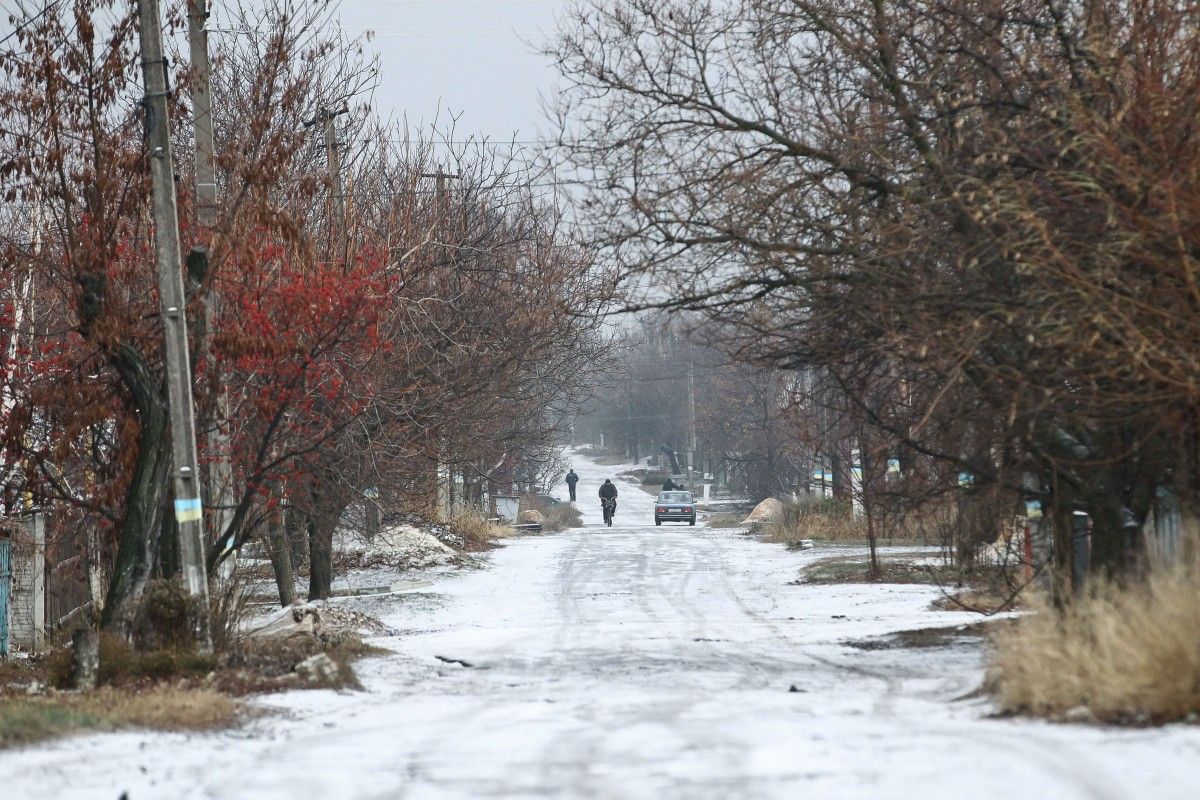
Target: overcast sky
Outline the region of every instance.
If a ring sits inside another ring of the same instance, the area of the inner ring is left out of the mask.
[[[381,58],[381,77],[375,106],[382,117],[406,118],[414,125],[431,122],[438,113],[444,121],[449,112],[459,116],[458,133],[481,135],[500,140],[534,140],[546,129],[538,95],[553,93],[556,77],[551,63],[536,52],[536,46],[555,36],[557,18],[572,0],[342,0],[337,16],[348,33],[376,32],[367,47]],[[0,39],[12,31],[8,14],[37,13],[49,0],[0,0]],[[222,0],[211,0],[212,27],[220,26]]]
[[[375,31],[369,46],[381,57],[381,75],[376,104],[381,117],[406,116],[411,123],[430,122],[438,112],[461,114],[457,131],[463,134],[482,134],[494,139],[535,140],[546,127],[538,96],[553,92],[556,77],[551,63],[534,49],[556,33],[556,20],[571,0],[342,0],[339,17],[347,32]]]

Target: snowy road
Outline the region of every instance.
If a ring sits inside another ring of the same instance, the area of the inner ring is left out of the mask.
[[[264,701],[277,712],[228,733],[192,736],[135,733],[81,738],[0,757],[6,796],[26,798],[204,798],[622,798],[1129,798],[1195,798],[1200,729],[1112,730],[987,719],[984,701],[955,700],[979,685],[982,654],[974,645],[918,650],[863,650],[844,642],[915,627],[969,621],[965,615],[927,611],[934,592],[925,586],[788,586],[815,553],[790,553],[727,531],[651,524],[651,497],[623,484],[617,527],[601,529],[595,492],[601,468],[576,462],[582,475],[579,498],[591,527],[566,534],[518,539],[494,554],[489,568],[445,577],[430,592],[370,608],[402,633],[379,643],[397,654],[361,663],[365,693],[293,692]]]

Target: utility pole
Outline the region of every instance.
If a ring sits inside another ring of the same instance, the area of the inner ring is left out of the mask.
[[[188,0],[188,13],[191,74],[190,92],[192,101],[194,146],[196,219],[200,230],[206,235],[207,244],[193,247],[193,257],[204,259],[203,272],[207,273],[211,266],[211,252],[215,244],[218,207],[210,87],[211,70],[206,26],[208,17],[207,0]],[[233,480],[228,432],[229,406],[228,397],[222,386],[217,388],[215,413],[208,439],[212,456],[207,471],[207,482],[210,504],[214,509],[212,540],[216,543],[228,529],[233,517]],[[204,339],[200,344],[206,360],[212,363],[211,340],[221,302],[215,290],[210,288],[204,297]]]
[[[633,416],[634,402],[632,374],[627,371],[625,382],[626,404],[626,434],[629,445],[627,454],[635,464],[639,461],[637,430],[634,425]]]
[[[439,171],[428,173],[420,173],[418,177],[427,178],[435,178],[436,182],[436,189],[438,201],[438,210],[439,214],[444,213],[446,186],[447,179],[456,179],[460,176],[456,173],[451,173],[439,170]]]
[[[694,377],[694,361],[691,344],[689,342],[688,381],[689,427],[688,440],[688,490],[694,490],[694,465],[697,446]]]
[[[436,478],[438,493],[437,503],[439,511],[447,522],[453,513],[454,497],[454,474],[453,467],[449,462],[450,455],[445,438],[439,444],[439,457],[436,469]],[[436,223],[445,212],[446,204],[446,179],[457,179],[459,175],[439,170],[431,173],[420,173],[419,177],[436,179],[437,214],[439,218]]]
[[[217,192],[214,159],[213,129],[210,90],[210,75],[211,71],[208,46],[208,33],[206,26],[208,15],[207,0],[188,0],[189,41],[191,65],[191,92],[195,149],[195,200],[198,225],[211,230],[215,228],[217,220]]]
[[[145,92],[146,133],[152,185],[152,201],[161,308],[164,330],[169,412],[171,425],[175,499],[174,503],[185,588],[198,606],[195,631],[198,649],[203,653],[211,652],[212,646],[208,615],[207,577],[203,537],[203,515],[198,472],[182,265],[168,113],[167,65],[163,55],[159,0],[139,0],[140,43]]]
[[[335,110],[323,109],[311,120],[304,122],[307,128],[322,122],[329,177],[330,195],[333,202],[333,218],[330,224],[338,226],[338,253],[345,267],[348,256],[348,229],[346,215],[344,192],[341,173],[341,159],[335,121],[337,117],[349,112],[348,106],[344,105],[341,109]]]
[[[344,194],[341,172],[341,162],[335,122],[335,117],[349,110],[343,107],[343,110],[324,114],[324,134],[327,159],[327,167],[329,171],[336,223],[339,227],[339,254],[344,264],[347,257],[348,235]]]

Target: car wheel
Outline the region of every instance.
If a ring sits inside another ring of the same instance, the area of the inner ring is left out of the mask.
[[[660,519],[656,518],[655,520],[655,524],[659,526],[661,526],[662,522]]]
[[[695,526],[697,520],[693,517],[689,522],[690,527],[691,526]]]

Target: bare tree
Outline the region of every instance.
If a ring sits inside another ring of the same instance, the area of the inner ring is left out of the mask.
[[[1195,501],[1195,392],[1180,378],[1196,361],[1195,265],[1190,223],[1189,139],[1195,112],[1194,28],[1184,3],[1023,0],[1016,2],[750,2],[722,6],[636,0],[582,8],[554,51],[572,90],[564,93],[562,159],[587,180],[592,239],[604,246],[634,305],[697,310],[724,332],[729,350],[781,368],[814,368],[856,416],[881,432],[890,454],[911,465],[927,459],[946,466],[922,471],[947,490],[958,475],[1005,488],[1015,508],[1026,473],[1035,475],[1034,494],[1053,512],[1060,571],[1069,555],[1070,513],[1080,503],[1095,519],[1095,559],[1102,564],[1130,563],[1136,549],[1121,518],[1144,518],[1156,486]]]

